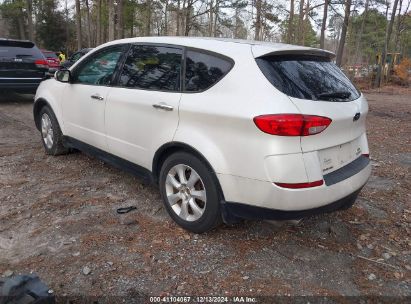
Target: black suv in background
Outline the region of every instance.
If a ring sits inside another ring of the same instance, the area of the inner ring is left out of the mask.
[[[45,79],[49,68],[46,58],[33,42],[21,40],[5,39],[0,38],[0,91],[13,91],[21,93],[35,93],[41,81]]]

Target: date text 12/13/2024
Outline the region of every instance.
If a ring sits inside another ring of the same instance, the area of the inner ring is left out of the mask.
[[[257,298],[253,297],[243,296],[234,296],[230,297],[222,296],[193,296],[195,297],[187,296],[166,296],[164,297],[150,297],[150,303],[258,303]]]

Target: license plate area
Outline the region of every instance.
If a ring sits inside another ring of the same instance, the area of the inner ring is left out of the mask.
[[[334,171],[348,164],[358,158],[362,153],[360,142],[360,138],[353,140],[353,141],[332,147],[320,150],[318,152],[319,159],[323,175]]]

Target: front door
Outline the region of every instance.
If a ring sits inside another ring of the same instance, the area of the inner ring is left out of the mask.
[[[66,135],[106,151],[107,149],[107,144],[105,136],[105,127],[104,120],[106,101],[114,74],[120,58],[125,47],[120,45],[113,47],[109,47],[98,52],[85,59],[86,61],[79,64],[72,72],[72,78],[62,94],[63,104],[62,102],[64,124],[66,128]]]

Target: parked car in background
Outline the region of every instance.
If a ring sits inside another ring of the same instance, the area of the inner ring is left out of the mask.
[[[56,56],[56,52],[45,50],[41,50],[43,54],[46,58],[49,66],[49,73],[52,77],[58,69],[60,69],[60,62],[57,55]]]
[[[76,148],[101,158],[158,185],[167,211],[176,222],[187,230],[200,233],[211,229],[223,221],[230,223],[242,218],[257,219],[299,219],[305,216],[349,208],[370,176],[371,168],[366,132],[367,100],[332,61],[334,54],[325,50],[282,44],[217,39],[170,37],[142,37],[113,41],[98,47],[69,69],[57,71],[55,78],[43,82],[37,91],[34,107],[34,118],[47,154],[56,155],[68,152],[70,148]]]
[[[61,63],[61,67],[68,68],[70,67],[81,58],[90,51],[93,49],[91,48],[84,48],[74,53],[67,59],[63,62]]]
[[[49,67],[47,60],[42,53],[33,42],[24,40],[4,39],[0,37],[0,90],[5,90],[26,93],[34,93],[42,80],[46,79]]]

